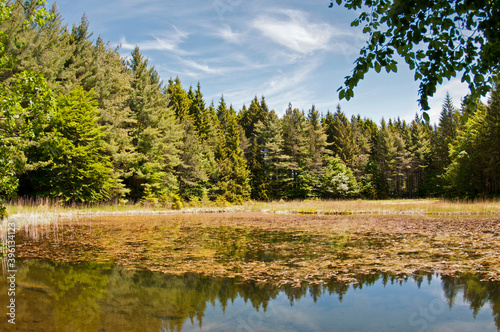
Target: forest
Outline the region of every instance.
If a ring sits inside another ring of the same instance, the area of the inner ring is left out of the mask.
[[[200,84],[184,88],[179,77],[172,77],[165,83],[137,46],[126,59],[101,38],[93,39],[85,15],[79,25],[65,26],[56,7],[44,10],[44,0],[1,2],[0,9],[0,195],[5,199],[22,196],[47,197],[69,202],[129,201],[162,204],[211,201],[237,203],[252,200],[302,199],[454,197],[462,198],[491,197],[500,194],[500,98],[498,87],[493,90],[487,103],[463,104],[458,109],[448,95],[443,102],[439,123],[432,125],[416,114],[414,120],[388,119],[377,123],[360,115],[347,118],[339,105],[336,110],[323,113],[312,104],[310,110],[299,110],[290,104],[282,110],[269,110],[265,97],[249,96],[249,104],[237,109],[222,96],[215,102],[206,102]]]

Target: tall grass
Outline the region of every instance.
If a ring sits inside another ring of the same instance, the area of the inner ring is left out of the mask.
[[[152,204],[128,201],[112,201],[98,204],[80,203],[67,204],[57,200],[46,198],[19,198],[7,202],[7,210],[10,220],[14,219],[20,222],[27,220],[30,224],[34,223],[53,222],[55,218],[71,218],[90,215],[107,215],[112,214],[125,215],[167,213],[197,213],[243,211],[249,211],[271,213],[326,214],[341,214],[352,215],[361,214],[384,215],[494,215],[500,215],[500,200],[479,200],[469,201],[434,199],[368,200],[316,200],[318,199],[263,202],[250,201],[238,206],[219,206],[214,202],[207,201],[202,204],[198,201],[190,205],[188,201],[184,204],[185,208],[180,211]]]
[[[476,200],[472,201],[433,199],[410,199],[388,200],[312,200],[276,201],[264,203],[258,202],[251,202],[247,204],[252,210],[257,210],[266,211],[274,213],[289,213],[293,212],[297,213],[354,214],[377,214],[384,215],[388,214],[433,215],[485,215],[500,214],[500,200]]]

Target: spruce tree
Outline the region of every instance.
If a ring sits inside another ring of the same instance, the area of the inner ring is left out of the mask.
[[[66,96],[62,94],[58,96],[56,109],[44,131],[44,136],[27,150],[28,171],[25,177],[26,181],[24,190],[30,189],[38,195],[48,197],[59,198],[65,201],[97,202],[108,199],[110,190],[113,186],[112,167],[109,157],[105,155],[105,143],[103,137],[102,127],[98,126],[98,114],[97,103],[94,98],[93,93],[84,91],[82,87],[78,87]]]
[[[179,185],[179,193],[181,198],[188,200],[202,198],[206,193],[206,182],[208,178],[206,171],[207,150],[207,146],[202,144],[195,125],[195,116],[191,112],[194,104],[197,109],[202,100],[195,101],[195,95],[191,87],[188,93],[182,88],[180,79],[178,77],[174,80],[170,80],[167,90],[169,105],[177,116],[177,120],[183,131],[179,156],[180,162],[176,168],[176,173]]]
[[[421,197],[425,196],[425,191],[424,184],[426,180],[428,172],[428,166],[430,161],[431,151],[431,145],[428,133],[424,125],[416,115],[416,119],[411,122],[411,142],[410,149],[412,161],[411,170],[411,176],[409,179],[409,191],[410,195],[416,194]]]
[[[236,113],[231,105],[228,109],[222,96],[217,112],[217,116],[220,122],[219,143],[216,156],[220,169],[219,180],[217,184],[218,190],[218,196],[224,197],[228,202],[237,203],[241,203],[250,197],[251,188],[249,184],[249,178],[250,174],[247,168],[247,164],[241,148],[240,139],[240,129],[237,120]]]
[[[289,160],[288,178],[291,179],[284,191],[284,197],[292,198],[299,197],[308,197],[311,193],[312,178],[306,169],[310,163],[308,145],[308,136],[307,125],[304,114],[296,108],[295,109],[290,103],[282,119],[284,146],[284,154],[288,156]]]
[[[436,153],[435,159],[438,164],[438,168],[443,170],[450,164],[449,151],[449,145],[455,140],[459,128],[461,124],[461,116],[459,111],[455,108],[451,97],[447,91],[445,99],[442,106],[439,123],[437,130]]]
[[[451,163],[447,171],[446,176],[448,183],[449,194],[470,197],[496,195],[500,192],[500,156],[498,150],[500,131],[499,121],[500,119],[500,100],[498,86],[496,86],[491,95],[488,106],[480,105],[475,113],[470,117],[462,128],[458,132],[456,140],[450,146],[450,153]]]
[[[333,115],[329,111],[323,123],[325,127],[325,131],[327,135],[327,141],[332,152],[332,155],[340,157],[345,164],[351,164],[356,155],[359,153],[355,142],[355,138],[349,120],[341,110],[340,105],[338,105],[337,110]]]
[[[251,173],[259,175],[252,180],[252,197],[265,200],[280,198],[286,196],[282,188],[286,188],[290,180],[288,173],[289,165],[289,157],[284,154],[284,148],[283,129],[280,120],[274,111],[270,111],[263,122],[259,121],[255,126],[254,130],[255,140],[257,144],[257,151],[255,152],[262,160],[257,164],[261,167],[258,172]]]
[[[326,160],[331,151],[327,149],[328,144],[327,141],[327,136],[321,123],[320,114],[313,104],[312,107],[309,111],[306,119],[308,135],[308,157],[310,164],[306,167],[313,180],[312,187],[313,192],[312,195],[317,196],[319,195],[320,182],[324,171],[324,166],[326,166]]]
[[[205,107],[205,103],[203,99],[203,95],[201,91],[201,86],[199,82],[198,82],[196,91],[191,99],[191,105],[190,103],[189,113],[193,120],[194,125],[197,132],[200,137],[203,135],[203,130],[206,125],[205,123],[204,116],[203,116],[206,111]]]
[[[158,74],[153,67],[148,68],[148,60],[143,58],[137,46],[132,52],[131,59],[127,62],[131,77],[131,88],[128,102],[135,125],[132,131],[132,141],[141,157],[124,181],[130,188],[133,199],[143,197],[145,188],[155,197],[162,198],[176,192],[178,188],[175,172],[175,167],[179,165],[179,148],[181,144],[182,131],[177,122],[172,108],[168,107],[169,103],[167,92],[159,78]]]

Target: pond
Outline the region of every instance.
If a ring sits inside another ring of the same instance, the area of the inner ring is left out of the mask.
[[[9,219],[16,223],[16,324],[14,330],[25,331],[347,331],[500,331],[500,222],[497,216],[466,217],[281,215],[260,213],[239,212],[231,213],[86,217],[27,223],[22,220]],[[9,304],[7,280],[5,276],[0,292],[0,305]],[[14,328],[4,319],[0,324],[0,331]]]
[[[500,284],[496,282],[480,282],[477,276],[450,277],[428,274],[403,279],[389,274],[360,275],[357,283],[331,282],[321,285],[312,285],[304,282],[298,287],[290,285],[277,286],[269,283],[250,282],[237,278],[220,278],[191,273],[176,275],[144,271],[133,271],[117,265],[88,262],[76,264],[33,260],[26,260],[19,264],[16,277],[16,330],[23,331],[271,331],[498,331],[500,326]],[[7,290],[8,286],[5,281],[0,288],[0,303],[8,303]],[[0,330],[11,328],[4,318],[0,323]]]

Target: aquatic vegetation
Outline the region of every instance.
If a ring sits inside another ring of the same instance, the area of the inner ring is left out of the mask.
[[[226,213],[87,217],[78,219],[60,220],[55,224],[39,227],[36,238],[21,229],[18,235],[18,257],[47,259],[64,262],[86,261],[113,262],[131,269],[156,271],[172,274],[195,273],[219,277],[237,277],[247,280],[299,286],[302,281],[324,285],[331,280],[354,282],[354,275],[385,272],[405,276],[421,272],[438,272],[447,275],[459,275],[463,273],[476,273],[489,280],[500,280],[500,261],[497,254],[500,250],[500,218],[493,216],[452,218],[440,216],[362,216],[267,214],[256,212]]]

